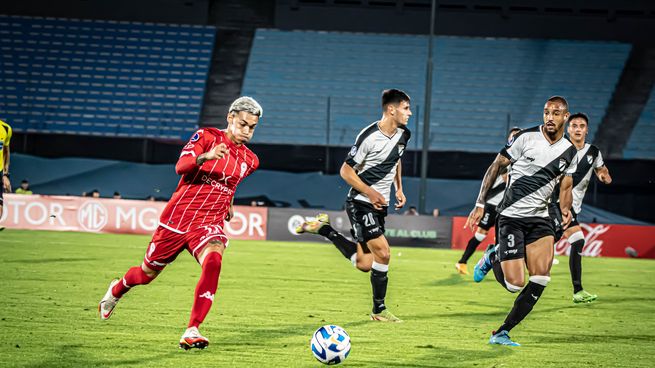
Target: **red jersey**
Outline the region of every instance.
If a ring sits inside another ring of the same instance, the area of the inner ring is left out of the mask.
[[[182,150],[176,166],[176,173],[182,176],[176,189],[160,217],[160,225],[172,231],[179,233],[185,233],[200,226],[217,225],[222,228],[238,184],[246,177],[256,170],[259,165],[259,159],[253,152],[244,145],[238,146],[230,140],[223,131],[215,128],[205,128],[198,130]],[[223,158],[204,162],[201,167],[196,164],[196,160],[199,155],[209,151],[223,142],[230,150]]]

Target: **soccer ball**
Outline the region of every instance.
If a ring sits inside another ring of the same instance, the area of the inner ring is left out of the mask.
[[[335,325],[325,325],[314,332],[310,345],[311,350],[315,358],[322,363],[330,365],[334,364],[338,364],[344,361],[350,353],[351,347],[350,337],[344,329]]]

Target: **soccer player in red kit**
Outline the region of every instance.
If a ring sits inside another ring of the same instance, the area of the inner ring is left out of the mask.
[[[237,185],[246,177],[256,170],[259,165],[258,157],[244,145],[252,138],[256,126],[263,113],[261,106],[252,98],[243,96],[234,101],[230,107],[227,117],[228,126],[225,131],[214,128],[204,128],[197,131],[183,149],[175,168],[181,178],[177,188],[160,216],[159,225],[154,234],[141,265],[130,268],[122,278],[113,280],[99,305],[100,319],[109,319],[119,299],[134,286],[148,284],[185,249],[201,264],[201,274],[195,290],[194,301],[188,326],[180,340],[180,347],[186,349],[196,348],[203,349],[208,346],[208,339],[199,333],[198,328],[210,310],[218,285],[223,253],[229,242],[223,230],[224,221],[229,221],[232,215],[232,202]]]

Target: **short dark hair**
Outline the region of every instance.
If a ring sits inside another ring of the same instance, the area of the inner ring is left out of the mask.
[[[515,126],[516,127],[513,127],[509,130],[508,135],[509,135],[514,132],[519,132],[523,129],[520,128]]]
[[[388,89],[383,91],[381,99],[382,103],[382,109],[386,108],[387,105],[392,104],[398,104],[404,101],[410,102],[410,98],[404,91],[396,89]]]
[[[560,103],[564,105],[566,110],[568,111],[569,110],[569,106],[567,101],[564,97],[557,95],[551,97],[546,101],[549,102],[553,102]]]
[[[581,112],[577,112],[569,116],[567,123],[568,125],[573,119],[577,119],[576,118],[585,120],[586,123],[589,124],[589,119],[587,114]]]

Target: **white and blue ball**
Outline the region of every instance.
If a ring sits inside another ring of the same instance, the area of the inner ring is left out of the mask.
[[[310,347],[312,352],[316,359],[322,363],[330,365],[334,364],[338,364],[344,361],[350,353],[351,347],[350,335],[341,327],[334,325],[326,325],[316,330],[311,340]]]

